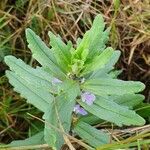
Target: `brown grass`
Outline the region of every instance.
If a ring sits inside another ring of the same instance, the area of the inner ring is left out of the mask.
[[[42,39],[48,43],[49,39],[46,33],[50,30],[56,34],[60,34],[64,41],[72,40],[75,45],[77,37],[81,37],[90,27],[95,15],[101,13],[104,17],[106,22],[106,26],[111,26],[110,40],[108,44],[112,46],[113,48],[121,50],[122,54],[117,67],[123,69],[123,72],[120,77],[121,79],[130,80],[138,80],[144,82],[146,85],[146,90],[143,92],[146,97],[145,101],[150,103],[150,31],[150,0],[122,0],[119,6],[114,5],[113,1],[95,0],[45,0],[20,0],[12,1],[4,0],[0,2],[0,49],[4,54],[11,54],[22,58],[28,63],[33,65],[33,62],[30,51],[27,47],[24,30],[28,27],[32,28],[36,33],[42,37]],[[1,60],[0,65],[1,78],[0,76],[0,99],[0,110],[1,110],[10,96],[13,100],[9,104],[11,108],[7,109],[2,113],[0,113],[2,122],[8,122],[0,126],[0,141],[8,142],[14,138],[21,138],[19,133],[23,132],[22,136],[26,135],[27,125],[32,119],[23,114],[20,119],[18,114],[11,109],[13,106],[17,106],[24,110],[26,109],[33,110],[33,108],[25,105],[24,102],[18,102],[19,96],[13,92],[4,75],[4,72],[7,68]],[[28,118],[20,124],[16,122],[21,121],[25,118]],[[17,130],[21,131],[16,132]]]

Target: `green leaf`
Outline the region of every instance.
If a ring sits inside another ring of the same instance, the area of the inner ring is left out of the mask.
[[[78,83],[72,80],[66,80],[59,86],[61,87],[59,87],[64,95],[64,98],[69,101],[71,101],[75,99],[80,93],[80,88]]]
[[[74,58],[73,63],[71,66],[72,70],[72,74],[76,74],[74,75],[79,76],[80,71],[82,70],[84,65],[84,61],[82,60],[75,59]]]
[[[78,47],[82,40],[80,37],[78,39],[77,37],[76,45],[77,43],[77,47]]]
[[[110,47],[109,47],[105,49],[100,55],[95,57],[91,63],[85,65],[85,70],[84,68],[81,74],[84,75],[93,71],[95,71],[99,69],[106,67],[105,66],[109,61],[113,54],[114,50]]]
[[[52,46],[53,54],[54,54],[57,61],[62,70],[65,70],[63,71],[67,72],[69,68],[68,68],[71,63],[71,53],[70,51],[72,47],[72,43],[70,42],[69,41],[67,45],[64,43],[63,42],[60,38],[61,37],[57,37],[51,32],[47,33],[49,34],[50,40],[50,45]]]
[[[64,98],[66,97],[64,95],[58,96],[53,102],[48,111],[46,112],[45,113],[43,117],[44,118],[46,123],[45,125],[44,136],[46,143],[50,145],[52,148],[56,149],[60,149],[63,144],[64,144],[63,133],[63,132],[68,133],[70,130],[71,122],[72,118],[72,114],[73,108],[75,104],[75,99],[71,101],[68,101],[68,100]],[[52,125],[56,128],[59,130],[57,130],[55,129],[50,126],[51,125]]]
[[[30,146],[36,145],[45,144],[44,138],[44,134],[43,131],[40,132],[34,135],[33,136],[28,138],[24,140],[20,140],[14,141],[9,144],[8,145],[8,146],[13,147],[28,146],[32,145]]]
[[[88,53],[83,51],[85,51],[89,50],[89,56],[88,56],[90,59],[94,57],[96,55],[100,53],[100,49],[101,50],[105,48],[105,43],[107,42],[108,38],[108,34],[109,30],[107,30],[104,32],[103,32],[105,25],[102,15],[97,15],[94,20],[93,24],[90,30],[85,33],[82,40],[79,40],[81,41],[77,43],[79,43],[76,51],[75,52],[75,58],[78,59],[82,59],[82,54],[84,53]]]
[[[121,54],[122,53],[118,50],[117,50],[115,51],[114,51],[110,59],[106,65],[104,69],[105,69],[105,73],[106,71],[107,73],[113,69],[114,69],[114,66],[117,62],[118,61]]]
[[[122,70],[112,70],[109,74],[110,77],[116,79],[117,79],[118,75],[120,75],[122,72]]]
[[[71,130],[70,129],[72,117],[72,112],[75,104],[75,100],[78,95],[80,92],[79,85],[75,82],[70,80],[66,80],[68,81],[63,82],[61,87],[61,91],[62,91],[59,96],[56,97],[56,98],[51,105],[47,112],[46,111],[43,117],[45,120],[46,121],[44,133],[45,135],[45,141],[51,146],[55,149],[60,149],[60,147],[64,144],[63,135],[62,131],[66,133],[67,133]],[[49,126],[49,124],[54,126],[59,129],[59,131],[54,129]],[[61,128],[62,125],[63,131]]]
[[[114,102],[109,99],[102,97],[97,97],[93,105],[91,106],[88,105],[80,100],[81,101],[78,101],[81,106],[85,108],[85,110],[86,110],[92,114],[104,120],[115,123],[116,124],[119,126],[126,125],[143,125],[145,122],[145,120],[134,112],[134,111],[127,109],[129,108],[124,106],[118,105],[118,104]]]
[[[119,52],[121,51],[114,51],[111,57],[108,61],[108,62],[105,66],[105,67],[98,70],[94,71],[90,77],[91,78],[96,78],[109,76],[106,74],[111,71],[113,68],[114,70],[114,65],[115,65],[119,58],[121,53]]]
[[[33,105],[40,110],[44,112],[45,111],[49,108],[52,102],[53,98],[53,97],[48,91],[44,90],[43,90],[40,88],[38,88],[33,85],[31,85],[25,80],[24,79],[13,72],[11,71],[6,71],[6,75],[8,78],[10,83],[14,86],[14,90],[19,93],[21,94],[21,96],[27,99],[27,102]]]
[[[79,45],[76,50],[77,51],[74,51],[73,55],[74,59],[77,59],[82,60],[83,53],[86,53],[87,55],[87,52],[84,52],[88,50],[90,40],[89,35],[89,31],[87,31],[84,35],[83,39],[81,40]]]
[[[136,113],[145,118],[148,118],[150,117],[150,104],[148,103],[141,103],[141,104],[137,106],[135,110],[136,110]],[[149,119],[147,119],[147,120],[148,120]],[[150,123],[150,120],[149,121]]]
[[[104,144],[106,144],[110,142],[110,136],[107,134],[99,130],[98,130],[90,125],[82,121],[80,121],[75,125],[74,129],[75,133],[76,133],[87,143],[96,148],[96,147],[100,146]]]
[[[91,33],[91,39],[92,37],[89,48],[89,52],[88,59],[95,58],[93,57],[99,54],[105,49],[106,45],[105,45],[108,41],[109,40],[109,36],[110,28],[108,28],[103,32],[99,29],[98,31],[98,26],[99,28],[101,27],[100,23],[101,25],[100,20],[97,26],[95,24],[95,28],[97,28],[97,31],[93,30],[93,33]],[[93,34],[95,34],[95,35],[93,38]],[[104,23],[103,25],[105,25]]]
[[[80,121],[78,122],[82,121],[91,125],[95,125],[103,122],[105,121],[96,116],[92,114],[89,114],[85,116],[81,116],[78,121]]]
[[[52,50],[47,47],[45,43],[41,40],[39,36],[38,36],[30,29],[26,29],[26,34],[27,40],[29,44],[28,46],[31,50],[34,58],[45,68],[48,68],[52,75],[61,79],[65,79],[66,78],[64,73],[63,72],[59,67],[56,61],[56,58],[55,58],[53,53]]]
[[[27,98],[27,102],[31,103],[32,104],[40,110],[44,112],[44,114],[43,118],[44,118],[46,122],[54,124],[54,126],[59,128],[60,124],[64,127],[64,132],[69,132],[71,123],[71,116],[75,103],[75,99],[80,92],[79,84],[74,81],[70,80],[66,80],[60,84],[59,89],[60,87],[60,93],[61,95],[56,98],[56,102],[53,100],[55,99],[50,93],[46,87],[47,84],[51,84],[52,77],[47,75],[49,75],[49,74],[38,68],[34,69],[27,65],[21,60],[11,56],[7,56],[5,59],[6,63],[10,66],[11,71],[7,71],[6,74],[9,79],[10,83],[15,87],[14,90],[20,93],[25,98]],[[49,129],[47,124],[45,124],[44,137],[45,141],[53,147],[61,147],[64,142],[63,138],[62,133],[60,134],[57,130],[57,132],[53,129],[54,130],[52,133],[52,129]],[[57,137],[60,141],[56,142]],[[58,109],[58,114],[56,113],[56,109]],[[42,89],[42,84],[45,84],[45,88],[44,85]],[[51,88],[48,85],[47,88]],[[49,141],[49,137],[51,137],[50,139]],[[41,87],[40,85],[41,82]]]
[[[113,99],[113,101],[120,105],[123,105],[129,107],[130,109],[134,109],[132,108],[139,104],[143,101],[145,97],[143,95],[139,94],[126,94],[124,95],[114,95],[110,96],[110,99]]]
[[[143,83],[136,81],[124,81],[116,79],[102,78],[100,79],[91,79],[86,81],[82,86],[83,89],[86,90],[90,91],[98,95],[117,95],[130,94],[137,93],[143,90],[144,90],[145,86]]]
[[[107,30],[103,32],[105,25],[103,18],[101,15],[98,15],[94,20],[93,24],[90,30],[86,32],[82,40],[80,38],[78,41],[77,45],[77,49],[73,52],[72,67],[72,72],[76,74],[78,76],[82,76],[90,72],[104,67],[108,60],[107,60],[104,59],[108,59],[106,57],[103,59],[103,58],[102,55],[104,55],[106,53],[105,51],[101,56],[98,56],[105,48],[105,43],[107,42],[108,38],[108,34],[109,30]],[[107,57],[109,57],[109,54],[107,54]],[[100,61],[102,58],[103,60]],[[108,49],[110,49],[109,47]],[[97,63],[98,61],[98,65]],[[82,70],[82,72],[80,71]],[[81,75],[80,73],[81,72]]]
[[[44,90],[53,92],[54,93],[58,92],[57,91],[56,86],[55,88],[52,84],[52,81],[54,77],[52,76],[48,73],[42,68],[38,67],[35,69],[26,64],[20,59],[18,59],[12,56],[6,56],[5,59],[5,63],[9,66],[11,70],[15,72],[18,76],[23,77],[23,79],[27,81],[29,85],[30,84],[34,86],[34,87],[41,88]]]

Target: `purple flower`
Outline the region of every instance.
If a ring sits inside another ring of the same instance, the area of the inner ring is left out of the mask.
[[[53,78],[52,80],[52,84],[55,85],[59,83],[62,83],[62,81],[56,78]]]
[[[77,103],[74,107],[74,110],[73,110],[76,114],[87,115],[88,114],[87,111],[83,110],[85,109],[83,108],[78,104]]]
[[[85,92],[81,94],[81,97],[82,101],[89,105],[92,105],[96,98],[95,95],[89,92]]]

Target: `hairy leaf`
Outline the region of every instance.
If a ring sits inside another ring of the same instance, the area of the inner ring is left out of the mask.
[[[109,99],[107,99],[104,97],[97,97],[97,98],[92,106],[92,107],[81,101],[78,101],[80,105],[86,109],[87,111],[100,118],[107,121],[112,122],[120,126],[125,125],[143,125],[145,122],[143,118],[138,115],[133,111],[128,109],[129,108],[124,106],[118,105],[118,104],[114,102]]]
[[[77,49],[75,53],[75,58],[80,59],[82,58],[82,53],[86,53],[84,51],[90,50],[89,51],[89,56],[88,56],[90,59],[94,57],[95,55],[100,54],[100,51],[105,48],[105,43],[107,42],[108,38],[108,36],[109,30],[107,30],[104,32],[103,32],[105,25],[103,18],[101,15],[97,15],[90,30],[86,32],[82,40],[80,40],[80,45],[79,43]]]
[[[25,80],[24,79],[13,72],[9,71],[6,71],[6,75],[9,79],[9,82],[14,86],[14,90],[19,93],[21,94],[21,96],[27,99],[27,102],[33,105],[40,110],[44,112],[44,110],[45,112],[50,105],[51,105],[53,98],[53,97],[48,91],[44,90],[43,90],[40,88],[36,88],[35,86],[31,85]]]
[[[52,51],[52,50],[47,47],[45,43],[41,40],[39,36],[38,36],[30,29],[26,29],[26,34],[27,40],[29,44],[28,47],[31,49],[33,56],[44,68],[48,68],[51,73],[56,77],[61,78],[59,79],[63,79],[65,78],[65,74],[63,72],[59,67]]]
[[[57,37],[51,32],[47,33],[49,34],[50,40],[50,44],[52,47],[53,52],[57,61],[59,65],[62,69],[63,70],[66,72],[68,71],[69,67],[69,66],[71,63],[71,53],[70,51],[72,47],[71,41],[70,43],[69,41],[67,45],[64,43],[63,42],[60,38],[61,37]]]
[[[119,58],[121,53],[119,52],[121,51],[114,51],[111,57],[108,62],[105,66],[105,67],[95,71],[91,74],[90,78],[97,78],[105,76],[105,77],[109,75],[105,74],[107,73],[113,69],[114,69],[114,65],[115,65]]]
[[[45,144],[44,138],[44,134],[43,131],[40,132],[34,135],[33,136],[28,138],[24,140],[20,140],[14,141],[9,144],[8,145],[8,146],[13,147],[28,146],[32,145],[30,146],[36,145]]]
[[[61,147],[64,143],[64,137],[63,139],[64,132],[67,133],[70,131],[71,122],[72,116],[71,116],[73,109],[73,108],[75,104],[75,100],[70,101],[66,100],[64,95],[60,95],[62,96],[58,96],[53,102],[49,110],[46,112],[45,113],[43,117],[44,118],[46,123],[45,125],[44,136],[46,143],[47,143],[52,147],[55,149],[60,149]],[[52,128],[51,126],[52,125],[56,128]]]
[[[89,144],[94,147],[97,147],[101,145],[106,144],[110,142],[110,138],[109,135],[99,130],[98,130],[90,125],[82,121],[80,121],[75,125],[74,130],[83,140]]]
[[[144,96],[140,94],[127,94],[123,95],[113,95],[109,97],[115,102],[120,105],[123,105],[129,107],[131,109],[142,102],[144,100]]]
[[[80,93],[80,88],[78,83],[72,80],[65,80],[60,86],[61,90],[64,95],[64,98],[69,101],[75,100],[75,99]]]
[[[82,121],[91,125],[95,125],[103,122],[105,121],[96,116],[92,114],[89,114],[85,116],[81,116],[79,119],[79,121]]]
[[[85,69],[83,69],[82,74],[83,75],[84,75],[93,71],[95,71],[99,69],[106,67],[105,66],[109,61],[113,54],[114,50],[113,49],[109,47],[110,48],[106,48],[100,55],[95,57],[91,63],[85,65]]]
[[[130,94],[137,93],[143,90],[144,90],[145,86],[143,83],[136,81],[124,81],[116,79],[102,78],[98,79],[92,79],[88,80],[84,83],[82,87],[84,90],[88,90],[98,95],[117,95]]]
[[[38,67],[35,69],[31,67],[30,66],[25,64],[21,59],[18,59],[12,56],[6,56],[5,59],[5,63],[9,66],[11,70],[15,72],[18,76],[23,77],[23,79],[27,81],[29,85],[30,84],[34,86],[34,87],[41,88],[44,90],[49,91],[56,93],[57,91],[56,87],[52,86],[52,81],[54,77],[52,76],[48,73],[42,68]]]
[[[48,144],[54,148],[59,149],[64,144],[64,140],[63,137],[64,133],[62,132],[68,133],[70,130],[71,122],[72,118],[72,114],[73,108],[75,104],[75,100],[79,93],[79,86],[75,82],[68,80],[63,83],[61,89],[62,87],[62,93],[54,99],[54,100],[47,112],[46,111],[43,117],[45,120],[46,121],[44,133],[45,135],[45,140]],[[58,129],[51,128],[50,124],[51,125]]]

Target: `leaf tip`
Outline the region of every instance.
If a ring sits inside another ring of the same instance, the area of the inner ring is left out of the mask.
[[[28,28],[25,30],[26,37],[28,41],[28,37],[32,34],[34,34],[34,31],[32,29]]]
[[[103,16],[100,14],[98,14],[95,18],[94,20],[97,21],[104,21]]]
[[[48,31],[48,35],[50,36],[54,34],[50,31]]]
[[[29,28],[26,28],[25,32],[27,33],[33,31]]]
[[[141,126],[145,124],[146,123],[145,119],[140,116],[139,115],[139,120],[137,124],[139,126]]]
[[[8,63],[9,65],[10,60],[14,58],[14,56],[8,55],[4,57],[4,61],[9,67]]]
[[[140,82],[138,82],[139,87],[139,91],[137,92],[139,92],[143,91],[146,87],[144,83]]]

